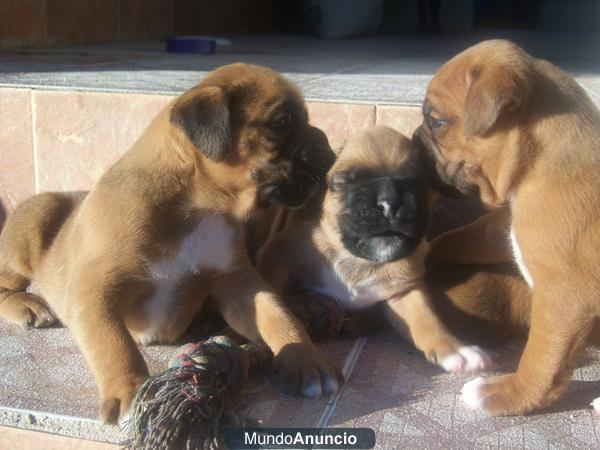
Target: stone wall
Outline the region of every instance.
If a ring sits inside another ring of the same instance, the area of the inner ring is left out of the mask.
[[[160,38],[176,34],[239,34],[271,31],[274,0],[0,0],[0,48],[27,47]]]

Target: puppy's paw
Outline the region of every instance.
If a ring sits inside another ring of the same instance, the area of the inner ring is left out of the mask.
[[[463,346],[456,352],[443,357],[439,363],[442,368],[448,372],[456,373],[467,372],[489,369],[492,365],[492,361],[489,355],[478,346]]]
[[[596,415],[600,415],[600,397],[598,397],[591,402],[590,406],[592,406]]]
[[[275,371],[278,375],[284,391],[294,394],[299,393],[307,397],[315,398],[336,393],[343,382],[343,376],[339,370],[327,361],[326,357],[312,344],[289,344],[281,350],[275,358],[274,365]]]
[[[461,391],[461,398],[464,404],[471,409],[475,410],[481,408],[484,399],[483,386],[485,383],[485,379],[481,377],[478,377],[466,383],[463,387]]]
[[[469,408],[475,410],[481,410],[492,416],[509,415],[521,415],[531,411],[536,408],[542,406],[541,402],[535,402],[518,384],[514,374],[491,377],[485,379],[481,377],[477,378],[466,383],[461,390],[461,398],[464,404]]]
[[[114,385],[109,392],[101,394],[100,418],[103,423],[108,424],[123,424],[128,420],[131,401],[147,377],[146,375],[136,375]]]
[[[52,326],[57,320],[45,302],[42,298],[34,294],[26,292],[15,292],[7,298],[2,304],[2,309],[1,313],[3,317],[12,322],[20,325],[25,328],[44,328]]]

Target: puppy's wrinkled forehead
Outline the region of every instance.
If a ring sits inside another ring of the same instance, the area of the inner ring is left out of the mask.
[[[500,68],[507,68],[520,74],[527,73],[531,58],[520,48],[511,42],[503,40],[488,40],[468,48],[455,56],[445,63],[434,76],[428,87],[423,112],[434,116],[449,116],[458,111],[462,115],[465,105],[465,100],[473,83],[485,73],[490,73],[496,85],[501,86],[508,84],[505,71],[494,70]]]
[[[422,111],[424,116],[445,117],[462,113],[470,82],[471,82],[470,69],[472,62],[470,58],[463,58],[451,60],[442,67],[431,81],[428,87]]]
[[[369,172],[380,175],[396,175],[401,171],[406,177],[420,176],[422,169],[417,149],[409,139],[400,133],[388,127],[376,126],[360,133],[348,141],[340,153],[331,173],[346,172],[360,168],[361,171]]]
[[[271,119],[279,113],[292,115],[291,119],[307,122],[308,118],[301,92],[293,83],[274,70],[266,67],[240,63],[222,67],[216,70],[203,81],[201,85],[219,87],[225,91],[236,106],[238,113],[242,114],[245,122],[259,126],[264,120]]]

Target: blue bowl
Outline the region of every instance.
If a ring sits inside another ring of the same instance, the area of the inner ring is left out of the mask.
[[[216,49],[216,40],[211,38],[190,36],[183,36],[166,39],[166,48],[167,52],[178,53],[189,53],[209,55],[215,53]]]

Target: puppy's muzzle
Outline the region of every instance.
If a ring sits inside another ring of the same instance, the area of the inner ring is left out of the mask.
[[[325,178],[335,159],[335,155],[331,149],[324,133],[315,127],[308,126],[301,132],[297,133],[290,142],[283,158],[272,163],[271,167],[265,172],[267,176],[259,188],[258,197],[259,203],[263,206],[276,206],[288,208],[298,208],[303,206],[312,195],[325,185]]]

